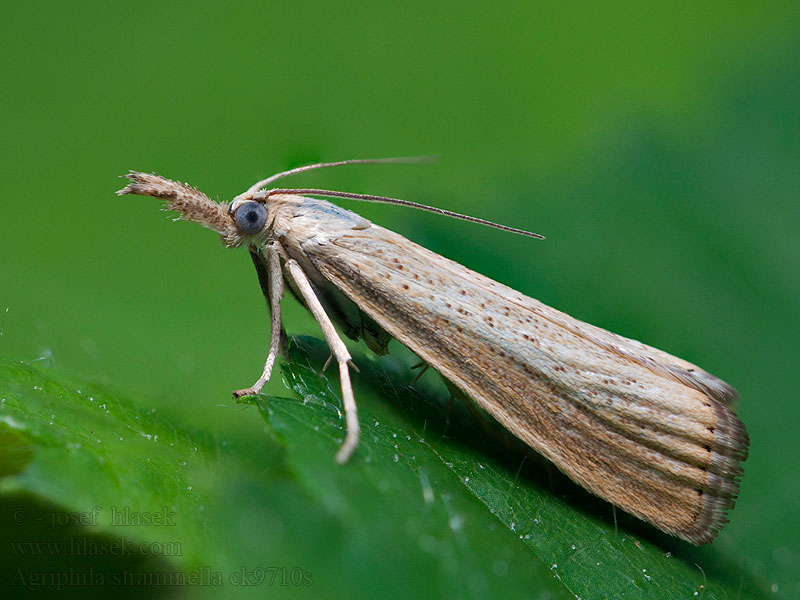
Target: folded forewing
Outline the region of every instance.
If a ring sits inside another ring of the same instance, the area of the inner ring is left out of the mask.
[[[335,235],[322,245],[313,240],[301,245],[308,261],[393,336],[413,350],[518,437],[551,460],[573,480],[616,505],[670,533],[698,544],[710,541],[725,522],[725,514],[735,501],[748,443],[743,425],[724,402],[735,396],[733,388],[690,363],[653,348],[581,322],[411,242],[396,233],[374,226]]]

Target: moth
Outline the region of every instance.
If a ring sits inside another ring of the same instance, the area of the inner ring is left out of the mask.
[[[260,181],[229,202],[216,203],[191,186],[152,174],[129,172],[129,184],[117,193],[159,197],[183,218],[217,231],[226,247],[247,247],[271,312],[270,346],[262,375],[252,387],[234,392],[236,397],[258,393],[270,377],[282,340],[281,303],[285,285],[315,317],[338,365],[346,426],[346,437],[335,458],[344,464],[357,447],[360,428],[348,368],[351,357],[334,324],[350,339],[363,339],[371,350],[383,355],[391,338],[399,340],[517,438],[548,459],[578,485],[662,530],[694,544],[710,543],[727,521],[726,512],[734,506],[749,445],[747,431],[730,407],[738,395],[730,385],[692,364],[655,348],[583,322],[437,254],[350,211],[313,196],[350,198],[407,205],[528,235],[535,234],[403,200],[319,189],[265,189],[277,179],[312,169],[348,164],[390,162],[395,159],[367,159],[315,164],[286,171]]]

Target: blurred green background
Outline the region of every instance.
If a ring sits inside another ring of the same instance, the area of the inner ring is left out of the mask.
[[[386,227],[578,318],[651,344],[697,363],[739,388],[739,412],[753,439],[739,501],[718,543],[743,555],[749,569],[787,597],[800,596],[800,505],[797,378],[800,334],[800,13],[796,2],[725,2],[693,3],[477,3],[324,2],[172,3],[43,2],[5,4],[0,22],[2,146],[0,160],[0,313],[8,308],[0,339],[0,355],[100,382],[145,398],[165,413],[218,436],[265,443],[256,413],[234,410],[229,390],[249,385],[261,370],[269,328],[263,301],[247,253],[224,250],[214,235],[195,226],[171,223],[154,199],[114,196],[127,169],[152,171],[193,184],[213,198],[228,199],[269,174],[307,162],[362,157],[437,154],[434,165],[350,167],[310,174],[287,183],[407,198],[536,231],[548,237],[538,242],[402,208],[342,203]],[[290,299],[283,313],[289,332],[319,335],[313,321]],[[278,379],[268,391],[287,395]]]

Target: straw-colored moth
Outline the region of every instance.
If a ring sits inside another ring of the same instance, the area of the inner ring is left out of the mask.
[[[737,394],[731,386],[694,365],[652,347],[577,320],[426,249],[347,210],[303,194],[405,204],[534,236],[527,232],[396,199],[311,189],[262,189],[280,177],[325,166],[386,161],[360,160],[302,166],[259,182],[229,203],[214,203],[193,187],[150,174],[129,172],[130,183],[117,193],[147,195],[167,200],[166,208],[219,233],[226,247],[248,247],[271,310],[270,348],[262,376],[253,386],[234,395],[257,394],[269,377],[280,347],[282,331],[280,304],[285,284],[316,318],[339,368],[347,433],[336,459],[345,463],[358,445],[359,425],[348,369],[350,356],[333,323],[349,338],[363,339],[374,352],[385,354],[390,337],[398,339],[515,436],[553,462],[576,483],[656,527],[695,544],[709,543],[727,521],[725,515],[735,502],[749,443],[745,427],[729,407]]]

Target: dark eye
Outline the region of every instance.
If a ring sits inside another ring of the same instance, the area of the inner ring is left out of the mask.
[[[235,221],[237,226],[241,233],[250,235],[260,232],[266,222],[267,216],[267,210],[263,204],[256,202],[247,202],[237,209],[235,215]]]

